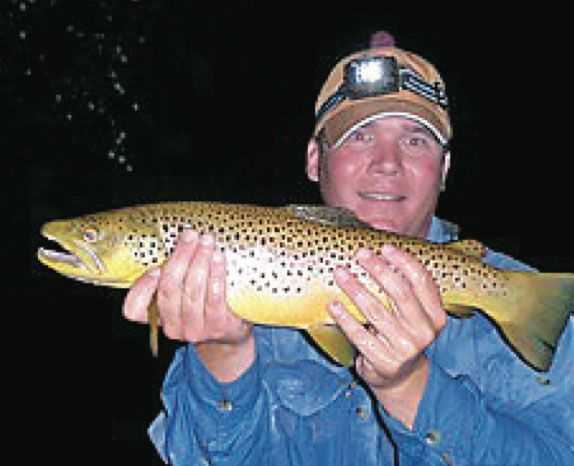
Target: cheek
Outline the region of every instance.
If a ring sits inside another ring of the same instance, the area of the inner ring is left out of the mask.
[[[332,154],[332,156],[323,166],[321,172],[321,185],[324,198],[328,202],[337,202],[354,194],[357,182],[363,170],[362,164],[355,158],[346,157],[342,154]]]
[[[435,164],[429,164],[410,168],[410,173],[411,185],[418,198],[423,199],[427,199],[430,203],[437,196],[440,190],[442,175],[442,167]]]

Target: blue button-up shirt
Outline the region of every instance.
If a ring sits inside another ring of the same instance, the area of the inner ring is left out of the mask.
[[[230,384],[219,384],[200,362],[192,344],[178,350],[166,377],[163,389],[164,410],[150,427],[150,435],[164,461],[177,466],[206,465],[246,466],[255,465],[290,466],[421,466],[425,465],[506,466],[574,466],[574,316],[562,336],[550,371],[542,375],[525,366],[506,345],[488,319],[478,313],[470,319],[449,318],[448,324],[427,352],[431,363],[430,377],[412,431],[389,416],[349,370],[334,365],[316,351],[298,330],[256,327],[257,360],[240,379]],[[450,224],[434,218],[428,239],[435,242],[456,240],[456,229]],[[488,251],[485,262],[498,267],[525,270],[526,266],[502,254]]]

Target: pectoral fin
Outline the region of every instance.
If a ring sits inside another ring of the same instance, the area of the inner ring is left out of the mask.
[[[349,367],[353,364],[356,352],[353,346],[338,326],[334,325],[319,324],[307,329],[309,335],[324,352],[331,357],[334,361],[343,366]]]

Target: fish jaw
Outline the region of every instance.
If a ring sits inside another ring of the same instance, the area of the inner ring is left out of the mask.
[[[74,238],[64,239],[65,235],[62,232],[66,226],[64,222],[55,221],[45,224],[42,228],[41,232],[43,237],[58,244],[64,251],[59,251],[43,248],[39,248],[37,252],[37,258],[41,263],[59,273],[70,278],[91,283],[98,284],[107,271],[105,264],[94,250],[86,243]]]

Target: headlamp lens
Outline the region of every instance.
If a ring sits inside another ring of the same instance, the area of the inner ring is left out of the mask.
[[[393,57],[378,56],[354,60],[347,64],[345,68],[345,86],[348,97],[352,99],[359,99],[389,93],[398,92],[400,88],[399,71],[397,60]]]

